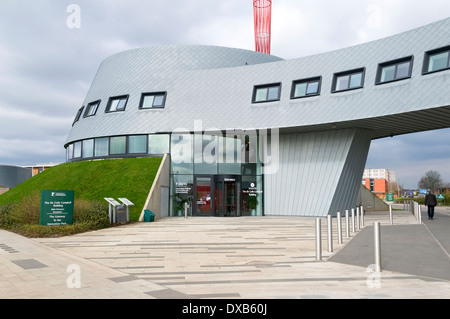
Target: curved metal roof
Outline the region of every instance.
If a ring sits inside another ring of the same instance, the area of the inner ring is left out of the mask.
[[[162,46],[130,50],[109,57],[101,65],[84,102],[84,106],[93,101],[102,100],[96,116],[79,119],[73,126],[66,143],[94,137],[170,132],[180,129],[194,131],[194,121],[202,120],[202,130],[253,129],[279,128],[281,132],[306,132],[346,128],[362,128],[372,130],[372,139],[422,131],[450,127],[450,70],[428,74],[422,74],[425,52],[450,45],[450,17],[425,26],[383,39],[326,53],[289,60],[246,50],[207,46]],[[414,57],[411,78],[375,86],[378,64],[410,56]],[[365,67],[364,88],[343,92],[331,93],[334,73]],[[320,95],[301,99],[290,99],[292,81],[319,76],[322,80]],[[271,83],[282,83],[281,97],[279,101],[263,103],[252,103],[253,86]],[[139,110],[141,93],[167,91],[166,108]],[[128,103],[124,112],[104,113],[109,97],[129,95]]]

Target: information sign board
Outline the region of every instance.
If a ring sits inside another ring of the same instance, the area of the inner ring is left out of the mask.
[[[41,195],[40,225],[51,226],[72,225],[73,223],[74,195],[74,191],[68,190],[42,190]]]

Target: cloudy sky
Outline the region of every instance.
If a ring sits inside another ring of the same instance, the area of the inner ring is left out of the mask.
[[[13,165],[28,165],[51,162],[65,162],[64,143],[69,133],[74,116],[81,106],[101,62],[107,57],[120,51],[138,47],[168,44],[195,44],[224,46],[254,50],[253,15],[251,0],[48,0],[0,0],[0,164]],[[348,1],[322,0],[309,1],[291,0],[274,0],[272,22],[272,54],[287,59],[300,57],[346,47],[374,40],[412,29],[450,16],[450,2],[446,0],[417,1],[413,0],[352,0]],[[388,168],[396,171],[400,183],[406,188],[415,188],[420,177],[429,169],[438,170],[446,182],[450,182],[450,129],[446,129],[373,141],[366,168]]]

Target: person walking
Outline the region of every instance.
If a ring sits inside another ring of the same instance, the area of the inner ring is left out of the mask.
[[[430,189],[429,188],[427,194],[425,197],[425,206],[429,207],[428,208],[428,219],[433,220],[434,216],[434,209],[437,204],[437,200],[436,196],[432,193]]]

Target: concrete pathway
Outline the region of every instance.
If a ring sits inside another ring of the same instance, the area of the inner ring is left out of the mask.
[[[426,260],[430,257],[423,255],[431,244],[429,229],[443,246],[448,247],[448,237],[443,230],[433,231],[437,225],[424,220],[425,225],[419,225],[410,212],[394,211],[394,226],[389,225],[388,212],[368,213],[359,229],[348,238],[345,237],[345,219],[343,219],[344,244],[337,244],[336,220],[334,218],[334,252],[327,252],[326,219],[322,222],[323,261],[316,261],[315,248],[315,218],[284,217],[196,218],[166,218],[153,223],[138,223],[62,238],[29,239],[4,231],[0,231],[0,298],[41,298],[92,299],[96,298],[201,299],[228,299],[358,298],[450,298],[450,284],[447,272],[435,263],[433,273],[410,270],[396,264],[395,259],[409,263],[413,255],[418,254]],[[373,244],[370,240],[371,227],[374,221],[381,221],[383,238],[411,247],[392,257],[387,244],[383,240],[383,270],[380,274],[371,272]],[[448,259],[440,253],[438,262],[447,265]],[[432,269],[426,264],[423,269]],[[439,222],[440,216],[432,222]],[[438,255],[433,249],[432,256]]]

